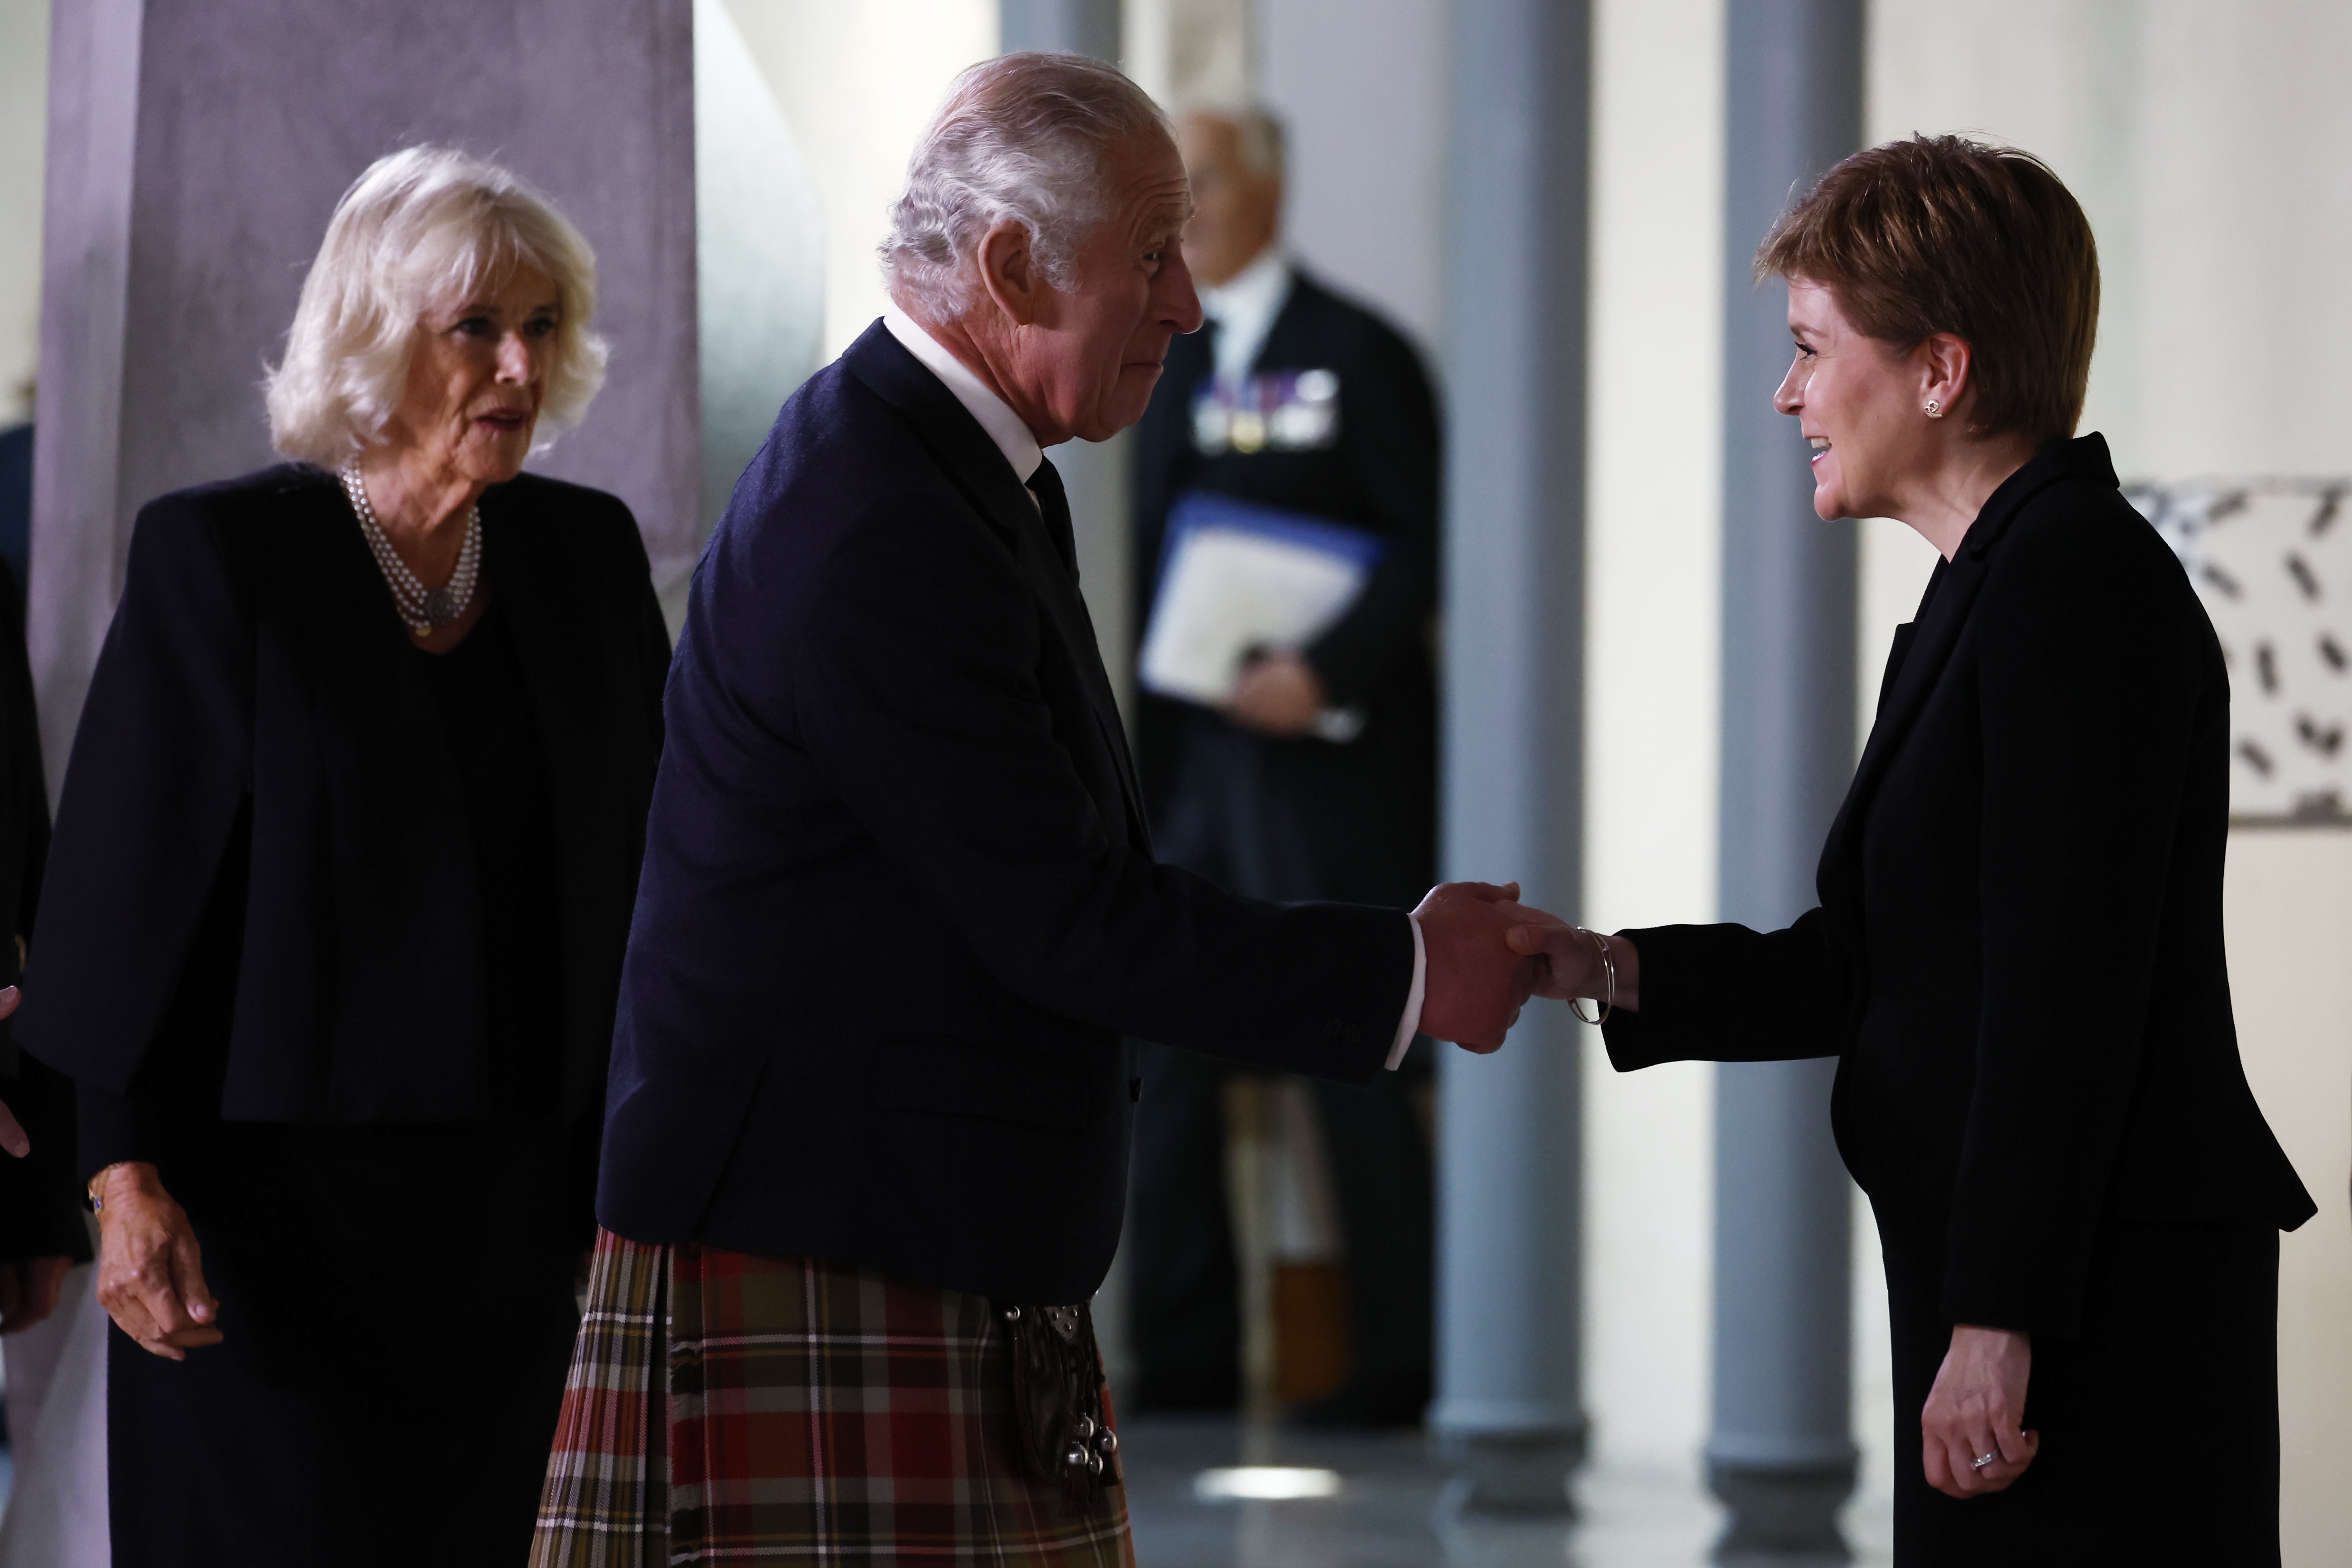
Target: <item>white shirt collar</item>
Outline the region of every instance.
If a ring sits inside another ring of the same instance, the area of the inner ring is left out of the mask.
[[[1204,314],[1218,324],[1214,339],[1214,374],[1219,382],[1238,383],[1255,363],[1290,293],[1294,276],[1289,258],[1279,243],[1269,244],[1260,254],[1222,286],[1202,288],[1199,291]]]
[[[1002,452],[1018,479],[1025,486],[1043,461],[1044,454],[1038,441],[1018,415],[967,366],[893,302],[887,306],[882,318],[887,330],[958,399]]]

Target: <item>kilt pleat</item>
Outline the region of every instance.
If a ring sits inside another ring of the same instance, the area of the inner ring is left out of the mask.
[[[659,1568],[671,1561],[667,1539],[667,1412],[660,1382],[668,1303],[668,1248],[639,1245],[600,1230],[592,1260],[588,1292],[550,1458],[530,1568]]]
[[[694,1246],[650,1247],[603,1235],[543,1501],[532,1568],[639,1568],[640,1563],[755,1563],[835,1558],[1024,1568],[1133,1568],[1122,1489],[1110,1488],[1077,1508],[1021,1468],[1011,1398],[1008,1340],[986,1298],[901,1282],[866,1269],[816,1260],[764,1258]]]

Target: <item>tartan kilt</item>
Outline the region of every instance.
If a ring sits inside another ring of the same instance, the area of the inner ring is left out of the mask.
[[[864,1268],[811,1259],[771,1259],[695,1246],[654,1247],[600,1232],[530,1557],[531,1568],[650,1568],[673,1563],[749,1563],[838,1558],[1032,1568],[1133,1568],[1123,1490],[1111,1487],[1077,1510],[1022,1469],[1013,1406],[1008,1339],[987,1299],[965,1292],[899,1282]]]

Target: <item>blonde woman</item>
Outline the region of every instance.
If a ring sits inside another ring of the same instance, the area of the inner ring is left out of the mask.
[[[98,1292],[115,1323],[109,1377],[113,1545],[119,1564],[515,1563],[525,1553],[573,1331],[573,1272],[591,1237],[595,1125],[655,761],[667,647],[634,520],[616,498],[520,473],[535,441],[580,417],[602,380],[592,252],[569,222],[509,172],[450,152],[419,147],[381,160],[342,198],[309,276],[268,405],[282,467],[157,499],[137,519],[124,593],[95,673],[66,778],[20,1037],[80,1084],[81,1163],[102,1229]]]

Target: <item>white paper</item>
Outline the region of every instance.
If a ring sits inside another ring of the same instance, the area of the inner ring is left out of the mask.
[[[1370,567],[1303,543],[1244,530],[1212,526],[1191,530],[1180,540],[1163,574],[1161,589],[1139,658],[1139,677],[1155,693],[1213,706],[1231,699],[1246,658],[1256,651],[1295,651],[1307,646],[1341,616],[1363,588]]]

